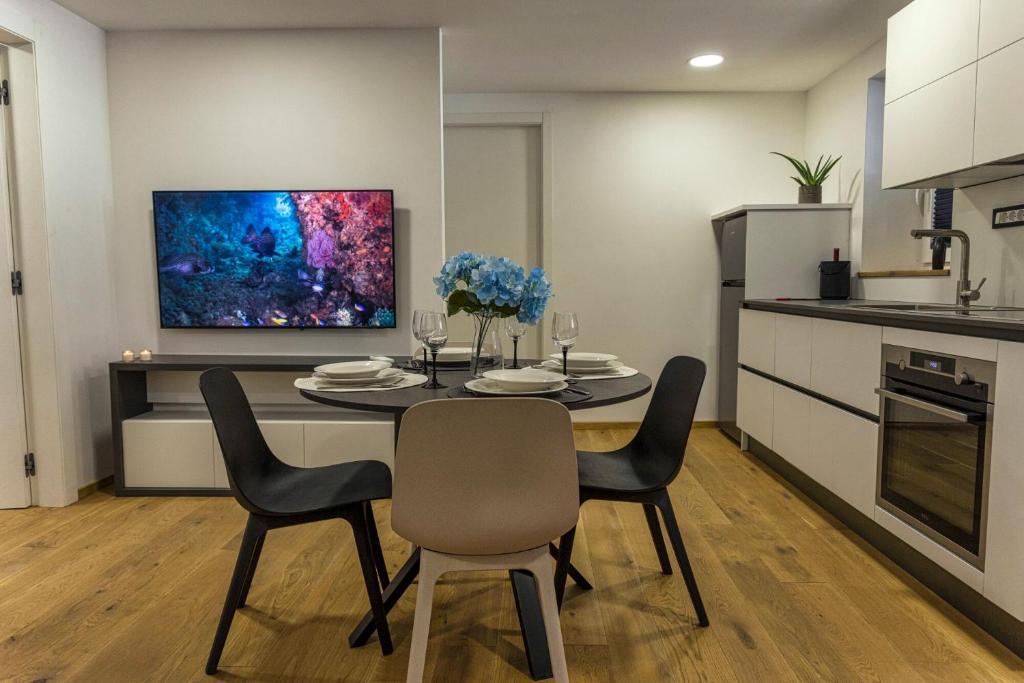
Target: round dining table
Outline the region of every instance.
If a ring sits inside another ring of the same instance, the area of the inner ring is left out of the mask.
[[[300,389],[300,395],[311,401],[340,408],[393,414],[395,423],[395,445],[404,412],[418,403],[438,399],[460,400],[449,395],[453,390],[463,386],[472,376],[468,368],[438,370],[438,380],[445,388],[430,389],[423,386],[389,390],[334,392]],[[517,609],[530,675],[535,681],[552,678],[551,664],[534,576],[524,571],[514,570],[509,572]],[[645,374],[639,373],[629,377],[594,380],[578,380],[572,388],[588,392],[590,396],[581,398],[580,393],[566,393],[554,396],[555,400],[564,395],[566,408],[573,411],[607,406],[633,400],[651,391],[652,379]],[[382,595],[385,609],[389,612],[418,575],[420,555],[418,548],[414,548],[405,563],[385,587]],[[356,647],[366,644],[374,630],[372,615],[368,612],[349,636],[349,646]],[[590,583],[575,567],[571,567],[569,574],[581,589],[591,589]],[[399,365],[407,366],[410,358],[397,358]],[[523,366],[528,367],[540,361],[523,360]]]

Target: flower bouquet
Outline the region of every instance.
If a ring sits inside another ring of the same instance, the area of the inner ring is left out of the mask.
[[[447,314],[451,316],[461,311],[471,315],[474,320],[474,335],[471,366],[474,376],[479,376],[481,351],[493,319],[513,317],[526,324],[535,325],[542,319],[548,301],[551,296],[551,286],[543,270],[537,266],[527,275],[523,267],[504,257],[484,256],[466,251],[452,257],[442,267],[440,273],[434,280],[438,294],[447,302]]]

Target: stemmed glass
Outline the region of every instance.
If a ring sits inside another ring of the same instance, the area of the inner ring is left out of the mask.
[[[561,348],[563,359],[563,372],[568,378],[567,356],[570,348],[574,346],[578,337],[579,331],[579,325],[577,315],[571,312],[556,312],[553,317],[552,330],[552,339],[557,347]],[[575,383],[570,380],[569,383]]]
[[[423,309],[417,309],[413,311],[412,328],[414,337],[420,344],[420,345],[423,350],[423,370],[427,371],[427,347],[420,335],[420,322],[423,314],[429,312]]]
[[[425,311],[420,315],[417,338],[431,351],[433,368],[432,379],[423,387],[430,389],[446,388],[441,384],[437,381],[437,354],[446,345],[448,338],[448,333],[446,316],[442,313],[430,311]]]
[[[513,345],[513,358],[512,369],[519,369],[517,348],[519,340],[527,333],[527,326],[523,323],[519,321],[516,317],[512,317],[506,318],[505,327],[506,334],[512,339]]]

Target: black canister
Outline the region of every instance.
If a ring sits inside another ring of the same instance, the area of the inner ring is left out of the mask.
[[[834,261],[822,261],[819,266],[820,278],[819,298],[825,300],[844,300],[849,298],[851,285],[850,262],[846,261],[832,260]]]

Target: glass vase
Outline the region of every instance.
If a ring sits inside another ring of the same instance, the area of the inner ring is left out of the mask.
[[[471,373],[475,378],[482,377],[485,371],[502,368],[502,350],[497,328],[493,324],[496,316],[482,313],[472,314],[474,326],[470,365]]]

